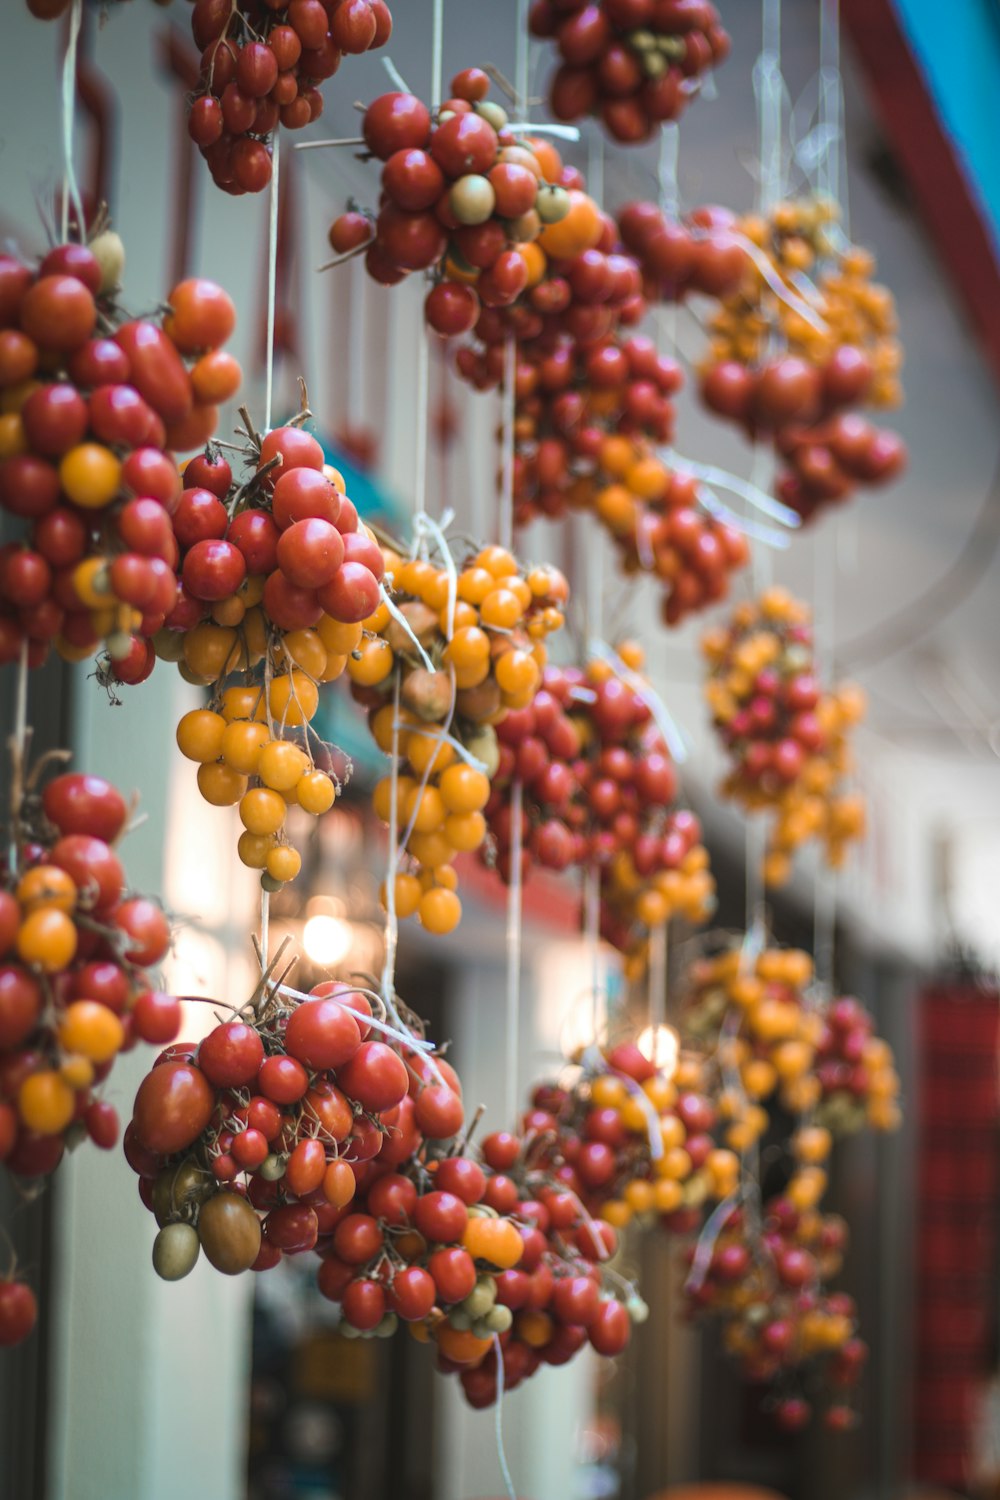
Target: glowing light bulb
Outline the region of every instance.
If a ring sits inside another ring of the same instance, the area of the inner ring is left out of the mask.
[[[659,1071],[670,1079],[676,1071],[680,1046],[679,1035],[673,1027],[664,1024],[656,1027],[649,1026],[642,1031],[637,1039],[637,1046],[644,1056],[656,1065]]]
[[[333,967],[342,961],[351,949],[353,937],[351,923],[323,913],[308,917],[303,929],[303,943],[307,956],[319,966]]]

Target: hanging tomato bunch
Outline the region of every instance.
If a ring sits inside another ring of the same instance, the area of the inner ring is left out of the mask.
[[[857,1309],[850,1295],[829,1290],[827,1284],[840,1271],[847,1242],[847,1226],[839,1216],[822,1214],[813,1206],[799,1210],[790,1196],[798,1177],[792,1176],[786,1193],[764,1204],[761,1230],[751,1224],[751,1210],[733,1206],[718,1236],[700,1260],[701,1245],[688,1253],[693,1266],[684,1292],[691,1316],[715,1315],[723,1320],[723,1346],[748,1381],[773,1387],[768,1403],[777,1427],[786,1432],[800,1431],[810,1420],[814,1407],[801,1391],[817,1387],[827,1399],[823,1422],[834,1433],[851,1429],[858,1419],[849,1397],[861,1378],[868,1355],[867,1345],[857,1335]]]
[[[543,272],[548,237],[580,211],[567,186],[575,185],[578,174],[564,171],[558,155],[547,143],[511,131],[504,108],[486,99],[491,81],[482,70],[473,68],[456,75],[451,85],[453,95],[433,114],[414,94],[390,93],[373,100],[363,115],[362,134],[370,153],[384,163],[381,176],[383,203],[376,218],[353,209],[334,220],[329,241],[339,255],[363,248],[368,275],[383,285],[396,285],[412,271],[437,270],[440,274],[424,305],[427,323],[447,337],[472,329],[482,306],[507,307]]]
[[[709,913],[714,890],[697,818],[676,806],[677,779],[670,751],[655,722],[649,699],[629,679],[629,673],[642,664],[641,654],[632,642],[619,647],[624,677],[603,661],[593,660],[586,669],[546,667],[542,688],[527,707],[510,711],[497,728],[499,761],[485,815],[492,837],[489,858],[505,881],[512,879],[512,785],[522,783],[521,876],[526,880],[534,863],[560,872],[572,866],[601,870],[601,934],[629,956],[629,967],[643,964],[646,933],[678,914],[699,922]]]
[[[664,122],[677,119],[699,88],[703,76],[727,57],[730,43],[715,6],[705,0],[534,0],[528,21],[533,36],[555,41],[562,61],[550,82],[548,106],[558,120],[574,121],[592,113],[599,118],[610,136],[620,144],[636,144],[650,139]]]
[[[414,1074],[408,1112],[377,1158],[356,1168],[356,1197],[320,1245],[319,1289],[325,1296],[341,1305],[341,1331],[348,1336],[389,1336],[402,1320],[420,1342],[434,1341],[440,1354],[460,1364],[484,1355],[495,1337],[510,1330],[513,1315],[497,1300],[498,1275],[519,1263],[525,1246],[522,1236],[509,1214],[499,1214],[486,1203],[487,1175],[473,1158],[463,1154],[461,1142],[447,1137],[461,1118],[459,1095],[434,1081],[426,1064],[421,1078]]]
[[[317,817],[332,807],[338,788],[331,771],[330,750],[309,727],[318,710],[320,685],[339,677],[362,638],[362,622],[377,608],[383,565],[381,550],[359,520],[339,472],[326,465],[322,445],[299,425],[310,415],[306,409],[295,422],[260,436],[244,411],[247,477],[235,481],[229,463],[213,451],[190,462],[173,519],[181,552],[182,598],[157,648],[178,662],[187,680],[212,687],[211,707],[189,711],[178,724],[177,741],[183,754],[199,764],[198,785],[204,799],[216,806],[238,805],[243,828],[238,853],[244,864],[261,871],[265,889],[275,889],[299,873],[300,855],[288,842],[283,828],[289,804]]]
[[[406,560],[387,549],[385,563],[397,609],[391,616],[386,605],[365,627],[371,632],[346,666],[354,697],[369,709],[369,726],[379,748],[389,755],[395,743],[399,759],[395,774],[383,777],[373,792],[376,815],[389,824],[395,797],[395,818],[407,865],[394,879],[394,905],[398,917],[416,916],[429,932],[451,932],[462,917],[453,862],[459,853],[477,850],[486,835],[485,809],[499,758],[495,726],[508,714],[526,708],[539,690],[546,661],[545,637],[562,626],[568,589],[560,571],[542,566],[525,574],[511,552],[494,545],[474,553],[452,579],[448,566],[425,555]]]
[[[59,774],[39,791],[41,764],[29,774],[17,747],[13,776],[17,800],[9,834],[11,853],[0,872],[0,1160],[16,1178],[43,1178],[57,1169],[67,1147],[87,1138],[103,1149],[112,1149],[119,1133],[116,1110],[100,1093],[118,1054],[141,1040],[163,1043],[175,1036],[181,1014],[177,1000],[156,990],[151,972],[165,956],[170,942],[169,922],[155,901],[127,893],[124,870],[113,845],[125,830],[130,812],[123,796],[103,778],[76,773]],[[0,1282],[0,1345],[20,1342],[33,1328],[37,1310],[31,1289],[12,1272]]]
[[[431,1066],[421,1052],[403,1060],[398,1031],[393,1046],[382,1040],[372,1025],[374,1010],[367,994],[335,981],[325,981],[301,998],[270,982],[273,964],[248,1007],[217,1026],[198,1046],[179,1043],[165,1050],[139,1087],[125,1143],[126,1156],[139,1177],[139,1194],[161,1227],[153,1248],[154,1269],[168,1281],[187,1276],[201,1253],[224,1275],[269,1268],[288,1255],[326,1245],[354,1196],[360,1167],[405,1139],[413,1118],[402,1111],[409,1094],[422,1091],[421,1070]],[[448,1064],[437,1063],[432,1104],[417,1111],[425,1135],[432,1135],[437,1120],[445,1120],[449,1135],[462,1123],[457,1081],[437,1083]]]
[[[750,553],[746,535],[734,524],[708,510],[700,480],[683,469],[672,469],[655,457],[646,444],[624,436],[608,436],[600,446],[600,478],[592,500],[594,511],[613,537],[626,574],[650,571],[662,584],[661,617],[666,626],[676,625],[690,614],[728,597],[731,575],[748,565]]]
[[[651,301],[676,302],[693,293],[721,299],[735,293],[743,280],[747,252],[734,235],[735,217],[730,211],[714,206],[703,206],[678,221],[666,215],[660,206],[647,200],[630,202],[619,210],[618,225],[623,244],[638,259],[643,275],[646,294]]]
[[[775,815],[764,872],[769,884],[781,885],[790,874],[792,852],[807,838],[821,839],[828,864],[837,869],[843,861],[848,843],[860,837],[864,828],[864,804],[859,795],[845,791],[842,783],[853,765],[847,733],[863,716],[865,699],[858,688],[847,684],[825,691],[816,677],[809,610],[782,590],[773,587],[756,600],[735,607],[729,625],[707,633],[702,645],[710,669],[705,691],[719,738],[733,762],[721,792],[751,812],[772,811]]]
[[[35,270],[7,256],[0,261],[0,508],[28,523],[26,537],[0,550],[0,661],[13,661],[27,641],[29,665],[40,665],[52,643],[65,659],[82,660],[104,641],[111,678],[133,684],[148,676],[156,660],[151,640],[175,609],[177,550],[170,522],[181,484],[170,448],[189,449],[203,444],[218,424],[218,404],[232,397],[241,379],[239,364],[220,348],[232,332],[236,311],[222,288],[200,278],[180,282],[170,294],[162,324],[148,319],[124,320],[115,300],[124,260],[118,236],[105,229],[86,246],[72,243],[53,247]]]
[[[116,1111],[94,1092],[110,1072],[116,1055],[138,1040],[169,1042],[179,1023],[179,1003],[151,988],[149,973],[164,957],[170,945],[169,921],[155,901],[127,894],[124,869],[113,846],[125,829],[129,811],[123,795],[101,777],[68,772],[49,781],[40,795],[31,777],[16,815],[13,843],[14,861],[5,865],[0,892],[0,1076],[0,1157],[16,1175],[35,1176],[52,1172],[62,1158],[67,1136],[84,1131],[100,1146],[110,1149],[118,1135]]]
[[[876,428],[859,413],[861,408],[883,409],[900,405],[902,348],[896,337],[896,309],[889,289],[872,282],[876,262],[870,252],[848,242],[838,228],[836,206],[820,198],[777,204],[770,217],[733,220],[733,227],[757,249],[770,273],[766,278],[758,258],[744,256],[742,281],[708,322],[712,342],[702,368],[701,398],[713,411],[771,439],[787,468],[777,485],[777,496],[808,520],[822,504],[847,500],[859,485],[884,483],[900,474],[905,464],[907,450],[897,434]]]
[[[540,1145],[539,1158],[561,1168],[558,1181],[578,1193],[590,1213],[621,1230],[634,1219],[642,1226],[661,1221],[667,1228],[684,1227],[706,1202],[720,1200],[734,1191],[739,1179],[739,1159],[731,1149],[718,1148],[711,1133],[718,1119],[715,1104],[699,1087],[689,1065],[667,1072],[648,1058],[633,1041],[624,1040],[602,1051],[594,1045],[583,1054],[581,1068],[572,1086],[544,1085],[534,1092],[531,1129],[544,1133],[541,1112],[555,1117],[555,1136],[547,1157]]]
[[[278,126],[299,131],[321,115],[324,101],[318,85],[336,73],[345,54],[358,54],[384,46],[392,32],[392,16],[384,0],[237,0],[196,0],[191,18],[192,34],[201,54],[201,86],[190,107],[188,132],[202,153],[216,185],[232,195],[264,191],[272,177],[272,136]]]

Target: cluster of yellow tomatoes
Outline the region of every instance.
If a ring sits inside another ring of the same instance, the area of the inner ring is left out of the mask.
[[[737,229],[764,253],[790,300],[775,297],[754,260],[746,258],[743,284],[710,319],[710,363],[731,360],[750,365],[760,363],[776,327],[790,352],[818,367],[825,366],[839,347],[862,350],[871,365],[871,377],[864,394],[866,404],[879,408],[899,407],[903,395],[899,377],[903,357],[894,298],[889,288],[874,281],[875,258],[869,250],[848,242],[840,226],[838,204],[821,196],[779,202],[767,217],[755,215],[738,220]],[[820,316],[814,322],[805,317],[792,300],[803,297],[802,277],[814,277],[814,288],[806,297]]]
[[[462,914],[454,862],[458,854],[478,850],[486,835],[485,808],[500,754],[493,726],[510,710],[528,707],[540,686],[547,656],[544,638],[563,625],[568,588],[561,572],[547,565],[524,573],[512,553],[498,545],[480,549],[457,571],[423,558],[405,560],[387,547],[384,552],[387,578],[391,578],[395,610],[385,605],[365,623],[366,634],[346,666],[355,698],[370,710],[369,725],[380,750],[397,756],[395,771],[376,784],[372,803],[381,821],[395,824],[410,867],[396,874],[393,895],[398,917],[416,916],[427,930],[444,935],[456,927]]]

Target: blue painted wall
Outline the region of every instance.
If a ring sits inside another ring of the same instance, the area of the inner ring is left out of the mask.
[[[1000,256],[1000,0],[894,0],[904,32],[924,74],[941,119],[955,143],[971,187],[979,199],[997,252]]]

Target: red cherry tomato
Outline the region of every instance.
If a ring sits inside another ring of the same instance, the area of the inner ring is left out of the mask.
[[[155,1067],[144,1079],[137,1094],[133,1111],[133,1123],[138,1142],[162,1156],[173,1155],[196,1140],[209,1122],[215,1105],[215,1093],[205,1076],[198,1068],[184,1062],[174,1061]]]
[[[43,809],[47,818],[64,834],[85,834],[112,843],[122,831],[128,818],[128,807],[122,794],[103,778],[79,773],[66,773],[49,782],[42,794]]]
[[[219,1025],[201,1042],[198,1053],[198,1065],[212,1084],[220,1088],[235,1088],[244,1086],[256,1078],[264,1058],[264,1049],[260,1036],[254,1028],[239,1020],[232,1020]]]

